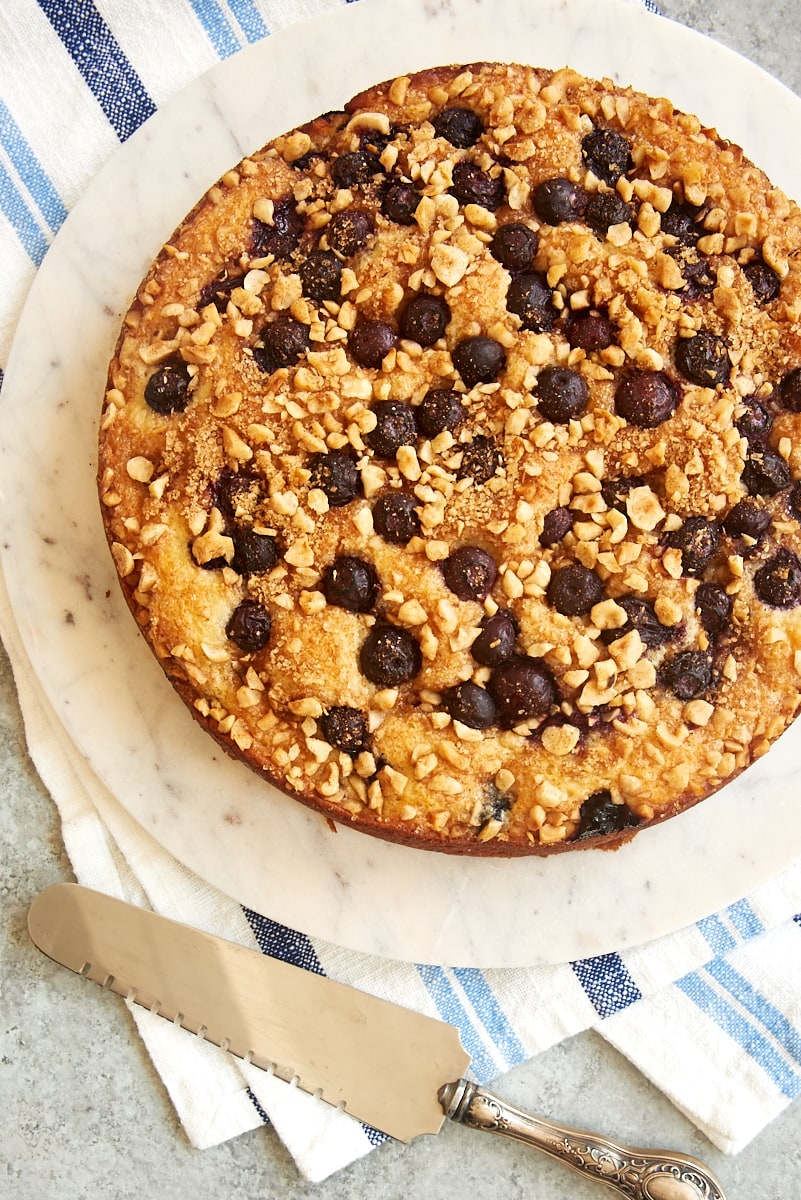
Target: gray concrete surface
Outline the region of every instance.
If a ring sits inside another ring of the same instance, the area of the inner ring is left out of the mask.
[[[302,1200],[402,1200],[455,1200],[469,1194],[484,1200],[588,1200],[612,1193],[519,1145],[452,1126],[407,1147],[391,1143],[320,1185],[305,1184],[275,1136],[267,1128],[201,1153],[188,1145],[161,1084],[152,1069],[121,1000],[98,991],[49,962],[32,947],[26,933],[26,909],[37,891],[51,882],[71,878],[51,800],[27,757],[21,720],[7,659],[0,651],[0,1160],[0,1196],[8,1200],[135,1200]],[[509,1074],[502,1087],[509,1100],[586,1128],[604,1130],[632,1143],[674,1145],[706,1160],[725,1182],[727,1200],[797,1200],[801,1195],[801,1107],[796,1103],[735,1159],[721,1155],[624,1060],[595,1035],[581,1035]],[[801,95],[801,39],[798,0],[662,0],[662,11],[749,56]]]

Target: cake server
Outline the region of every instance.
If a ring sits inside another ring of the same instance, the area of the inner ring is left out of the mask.
[[[598,1180],[631,1200],[725,1200],[720,1184],[703,1164],[681,1153],[628,1147],[594,1134],[554,1124],[513,1106],[464,1077],[470,1062],[455,1027],[76,884],[58,883],[41,892],[30,908],[28,922],[31,939],[49,958],[297,1086],[399,1140],[406,1141],[421,1133],[438,1133],[447,1117],[472,1128],[499,1133],[533,1146],[584,1175]]]

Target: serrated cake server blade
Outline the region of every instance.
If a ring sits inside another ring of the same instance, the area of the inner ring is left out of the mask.
[[[77,884],[57,883],[38,894],[29,911],[28,926],[34,944],[54,961],[275,1074],[397,1139],[407,1141],[421,1133],[438,1133],[446,1116],[470,1127],[501,1133],[527,1143],[634,1200],[725,1200],[720,1185],[702,1164],[682,1154],[626,1147],[589,1133],[554,1124],[514,1107],[463,1077],[471,1064],[456,1027]]]

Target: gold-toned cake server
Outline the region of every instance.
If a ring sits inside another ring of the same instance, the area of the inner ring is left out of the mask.
[[[27,919],[32,940],[48,957],[97,983],[314,1094],[397,1139],[407,1141],[421,1133],[438,1133],[446,1117],[473,1128],[496,1132],[528,1144],[633,1200],[725,1200],[720,1184],[703,1164],[681,1153],[627,1147],[597,1135],[551,1123],[515,1107],[463,1077],[471,1062],[453,1026],[75,884],[57,883],[36,897]]]

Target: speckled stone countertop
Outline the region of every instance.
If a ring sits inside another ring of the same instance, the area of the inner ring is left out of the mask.
[[[577,1200],[611,1194],[525,1147],[449,1125],[437,1139],[423,1138],[409,1146],[391,1143],[320,1185],[305,1184],[275,1135],[263,1129],[210,1150],[196,1152],[188,1144],[120,1000],[93,990],[37,953],[28,939],[25,914],[32,899],[46,884],[72,878],[52,803],[27,756],[22,722],[7,658],[0,652],[0,766],[4,795],[0,810],[0,893],[3,899],[0,939],[0,1104],[4,1128],[0,1144],[0,1195],[11,1200],[77,1200],[97,1194],[120,1200],[145,1195],[151,1200],[254,1198],[294,1200],[314,1194],[324,1200],[415,1197],[449,1200],[473,1192],[486,1200],[534,1197]],[[660,1093],[599,1037],[587,1033],[561,1045],[511,1073],[504,1081],[503,1092],[510,1101],[568,1123],[605,1132],[629,1143],[673,1146],[702,1158],[721,1177],[728,1200],[783,1200],[797,1194],[801,1177],[801,1107],[794,1105],[735,1159],[719,1154]],[[746,55],[801,95],[801,46],[797,0],[767,0],[757,7],[745,0],[661,0],[662,11]]]

